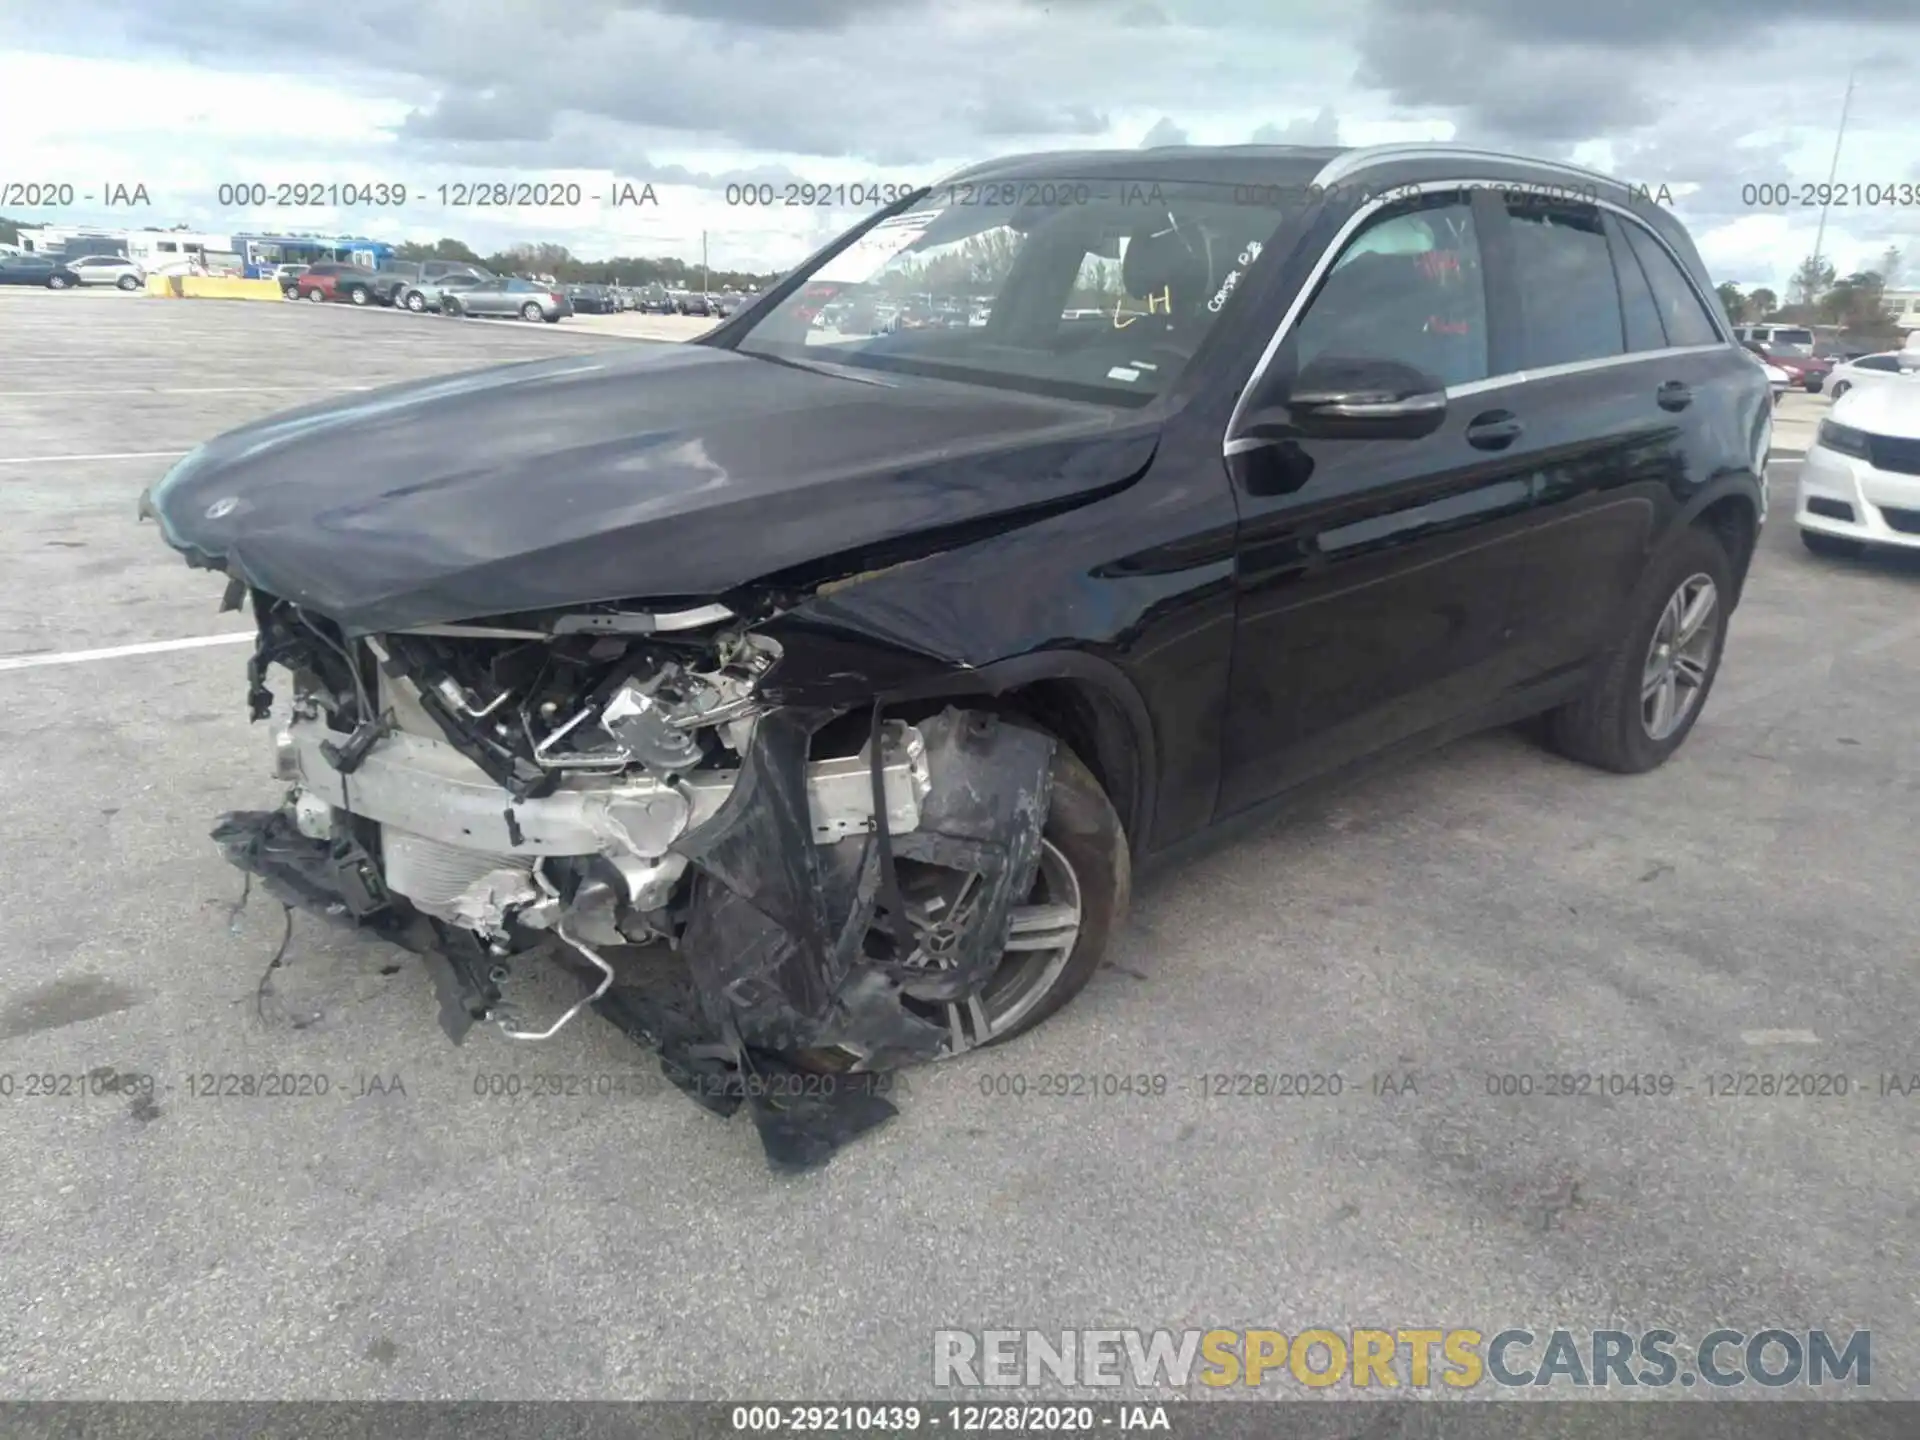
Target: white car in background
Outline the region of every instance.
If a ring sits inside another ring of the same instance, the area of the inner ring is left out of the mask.
[[[1787,371],[1761,359],[1761,367],[1767,377],[1771,391],[1773,403],[1777,405],[1785,392],[1793,383]]]
[[[75,257],[64,262],[71,271],[80,276],[82,284],[87,286],[112,285],[124,291],[131,291],[144,288],[147,273],[137,264],[121,256],[88,255]]]
[[[1920,350],[1908,349],[1870,355],[1836,365],[1828,378],[1828,392],[1837,401],[1849,389],[1861,384],[1887,380],[1912,381],[1920,378]]]
[[[1856,386],[1834,402],[1801,466],[1796,519],[1805,546],[1816,554],[1852,557],[1875,545],[1920,550],[1920,385],[1895,381]]]

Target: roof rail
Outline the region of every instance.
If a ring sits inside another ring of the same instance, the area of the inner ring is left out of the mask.
[[[1403,142],[1356,148],[1334,157],[1315,177],[1314,185],[1324,186],[1373,166],[1401,159],[1438,158],[1457,158],[1475,160],[1496,160],[1539,167],[1565,174],[1625,187],[1627,183],[1614,176],[1579,166],[1446,142]]]

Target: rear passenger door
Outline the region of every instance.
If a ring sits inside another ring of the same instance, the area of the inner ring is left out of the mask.
[[[1594,204],[1510,193],[1499,204],[1506,221],[1496,248],[1506,262],[1500,269],[1518,325],[1518,362],[1525,375],[1523,415],[1533,476],[1533,534],[1515,583],[1512,642],[1523,681],[1549,682],[1586,666],[1614,635],[1657,532],[1697,473],[1688,435],[1706,413],[1698,391],[1711,383],[1706,351],[1734,357],[1664,247],[1640,226]],[[1639,236],[1664,268],[1648,276]]]

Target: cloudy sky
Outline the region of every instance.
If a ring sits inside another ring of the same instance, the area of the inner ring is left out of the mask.
[[[581,255],[698,253],[704,231],[715,266],[770,269],[793,264],[852,215],[738,203],[740,182],[832,184],[928,182],[960,164],[1022,150],[1168,143],[1466,141],[1577,161],[1673,193],[1717,278],[1778,289],[1813,244],[1818,209],[1801,207],[1797,187],[1826,181],[1848,73],[1858,77],[1838,178],[1866,187],[1920,183],[1920,3],[1910,0],[1255,0],[315,0],[62,0],[57,4],[0,3],[0,216],[57,221],[348,231],[399,240],[459,236],[483,251],[520,240],[557,240]],[[1910,252],[1902,283],[1920,287],[1920,205],[1835,208],[1824,248],[1842,273],[1874,263],[1890,244]],[[223,182],[405,184],[409,202],[386,210],[222,208]],[[565,208],[463,209],[442,205],[439,186],[501,180],[581,185],[582,204]],[[146,185],[152,207],[115,214],[77,199],[114,183]],[[5,188],[47,180],[75,186],[73,207],[26,209]],[[652,183],[657,204],[615,208],[606,203],[619,183]],[[1789,205],[1757,204],[1756,184],[1792,186]]]

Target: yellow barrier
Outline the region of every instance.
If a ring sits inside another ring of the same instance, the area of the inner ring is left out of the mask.
[[[184,298],[197,298],[283,301],[283,292],[278,281],[270,279],[251,279],[203,276],[177,277],[178,294]]]
[[[180,298],[181,294],[179,277],[160,275],[148,275],[146,285],[148,295],[160,298]]]

